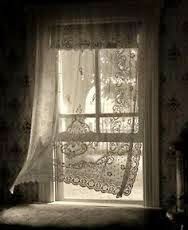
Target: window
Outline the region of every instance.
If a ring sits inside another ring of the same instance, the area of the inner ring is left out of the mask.
[[[50,8],[33,14],[31,18],[36,27],[30,22],[28,46],[28,76],[35,76],[34,98],[33,103],[31,131],[28,154],[21,171],[12,186],[36,180],[39,184],[39,195],[40,201],[62,200],[67,197],[76,199],[80,196],[75,189],[84,191],[81,196],[88,199],[95,197],[97,199],[115,199],[116,195],[120,198],[123,193],[126,202],[136,200],[143,201],[146,206],[159,207],[159,153],[158,144],[159,140],[158,125],[158,44],[159,6],[157,0],[151,3],[140,3],[136,2],[132,5],[125,3],[118,4],[115,8],[114,4],[80,5]],[[73,187],[76,193],[70,194]],[[56,180],[54,184],[54,176]]]
[[[58,153],[64,165],[61,167],[63,179],[66,183],[61,184],[58,188],[63,195],[61,199],[113,200],[117,198],[112,194],[117,194],[119,188],[115,184],[121,185],[123,174],[126,169],[126,164],[132,143],[135,156],[134,161],[134,171],[131,179],[136,181],[129,184],[134,187],[132,193],[130,187],[127,196],[123,196],[121,200],[126,200],[143,201],[143,172],[142,168],[143,146],[143,129],[141,119],[141,101],[139,96],[141,89],[138,85],[140,84],[137,78],[137,68],[138,48],[106,49],[63,50],[58,51],[59,100],[59,132],[62,141],[59,144]]]

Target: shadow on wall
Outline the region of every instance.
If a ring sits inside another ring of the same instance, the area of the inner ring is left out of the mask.
[[[9,190],[10,188],[9,177],[10,179],[10,174],[8,164],[6,161],[1,161],[0,164],[0,207],[6,205],[26,204],[36,202],[38,201],[38,183],[34,183],[32,182],[24,184],[21,184],[15,187],[13,195]]]
[[[8,189],[8,182],[7,182],[10,175],[9,176],[9,171],[8,167],[6,163],[6,161],[1,161],[0,164],[0,204],[7,204],[7,202],[11,201],[12,197],[12,196]]]

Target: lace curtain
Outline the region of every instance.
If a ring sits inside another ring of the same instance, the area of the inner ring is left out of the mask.
[[[144,55],[146,44],[144,37],[144,26],[136,21],[119,20],[100,18],[100,20],[85,20],[77,19],[63,23],[62,17],[60,24],[38,17],[37,26],[35,74],[35,83],[31,131],[28,155],[23,167],[12,187],[24,182],[36,181],[44,184],[48,184],[54,181],[70,183],[105,193],[110,193],[119,197],[130,194],[136,177],[140,158],[143,152],[144,116],[144,92],[146,80],[144,78]]]
[[[55,145],[57,177],[57,180],[78,185],[106,193],[111,193],[115,195],[119,192],[122,182],[127,187],[122,189],[121,194],[130,195],[136,176],[140,157],[142,153],[141,128],[141,109],[138,103],[138,91],[137,64],[138,52],[137,48],[105,49],[64,50],[59,51],[59,70],[58,74],[59,78],[59,129],[58,140]]]

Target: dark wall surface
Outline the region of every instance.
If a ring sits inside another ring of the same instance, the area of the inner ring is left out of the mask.
[[[161,163],[160,170],[161,174],[160,178],[161,184],[161,204],[166,205],[169,198],[176,194],[176,159],[174,154],[168,149],[172,141],[176,140],[185,124],[188,120],[188,106],[187,102],[188,94],[188,67],[187,63],[188,29],[188,19],[187,15],[188,9],[188,2],[184,0],[167,0],[163,2],[161,10],[160,43],[159,61],[160,65],[160,116],[160,153]]]
[[[28,76],[26,68],[27,64],[26,58],[27,22],[26,20],[28,11],[24,9],[27,4],[22,1],[5,1],[0,3],[0,93],[0,161],[0,202],[8,200],[8,189],[13,182],[21,167],[26,156],[27,152],[31,122],[32,95],[33,83],[33,76]],[[162,206],[165,206],[170,196],[176,193],[175,178],[175,156],[169,150],[170,142],[176,138],[188,116],[188,104],[185,102],[188,97],[188,66],[185,59],[188,43],[188,21],[187,14],[185,9],[186,1],[180,0],[163,0],[161,6],[160,44],[159,58],[160,66],[160,160],[160,176],[161,190],[160,197]],[[44,4],[45,1],[37,1],[31,0],[26,2],[30,4]],[[52,4],[53,1],[47,0],[45,4]],[[63,2],[78,2],[71,0]],[[80,0],[79,2],[85,3]]]

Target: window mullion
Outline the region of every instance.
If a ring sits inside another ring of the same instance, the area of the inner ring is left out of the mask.
[[[101,113],[100,109],[101,105],[100,107],[101,102],[100,97],[100,85],[99,68],[99,50],[97,49],[95,49],[95,79],[96,95],[96,133],[100,133],[100,113]]]

